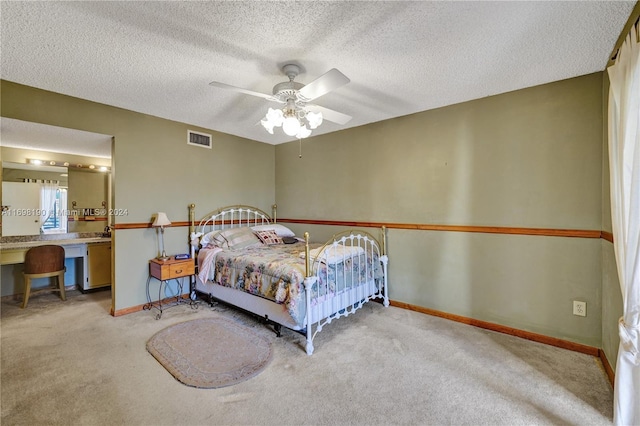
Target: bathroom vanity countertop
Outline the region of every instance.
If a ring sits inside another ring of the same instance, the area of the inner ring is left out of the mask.
[[[51,244],[56,245],[65,245],[112,242],[110,237],[79,237],[81,238],[64,239],[42,240],[26,241],[12,242],[0,243],[0,250],[7,250],[24,249],[38,246]]]

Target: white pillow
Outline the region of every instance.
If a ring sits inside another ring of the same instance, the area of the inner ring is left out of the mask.
[[[357,246],[329,245],[329,246],[321,247],[310,250],[309,254],[312,259],[319,258],[322,263],[335,264],[364,253],[363,247]],[[305,251],[299,253],[299,257],[304,258],[306,257]]]
[[[212,231],[202,236],[200,240],[200,244],[203,248],[204,247],[213,242],[214,242],[214,240],[215,236],[221,232],[220,230],[215,230],[217,231]]]
[[[274,230],[280,238],[287,237],[295,237],[295,233],[291,230],[283,225],[277,224],[269,224],[267,225],[260,225],[251,227],[252,230],[255,231]]]

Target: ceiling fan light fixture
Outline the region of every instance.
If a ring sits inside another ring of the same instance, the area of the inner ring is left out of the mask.
[[[294,136],[300,139],[309,137],[314,129],[321,125],[323,121],[323,117],[321,112],[317,112],[307,111],[292,103],[281,109],[277,109],[269,108],[265,116],[260,122],[265,129],[271,134],[274,134],[274,127],[278,127],[282,126],[284,133],[290,136]]]
[[[324,119],[342,125],[346,124],[352,117],[329,109],[306,104],[350,82],[349,78],[334,68],[307,84],[304,84],[294,81],[301,71],[300,65],[289,63],[282,67],[283,73],[288,77],[289,81],[279,83],[274,86],[271,94],[266,94],[233,86],[222,82],[216,81],[210,82],[211,86],[262,98],[272,102],[276,102],[284,106],[279,109],[268,108],[266,115],[260,122],[267,132],[274,135],[274,127],[282,126],[285,134],[302,138],[310,136],[311,132],[320,126]],[[313,112],[308,109],[319,110],[325,112]]]

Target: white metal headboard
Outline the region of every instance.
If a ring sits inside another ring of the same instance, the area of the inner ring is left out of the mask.
[[[257,226],[271,223],[271,219],[266,213],[259,209],[249,206],[241,205],[225,207],[210,213],[201,220],[197,228],[197,232],[201,232],[205,233],[217,230],[222,230],[231,228]]]
[[[273,204],[273,219],[266,213],[260,209],[252,206],[244,205],[236,205],[224,207],[211,212],[206,215],[199,221],[197,227],[194,220],[195,214],[195,204],[189,205],[190,213],[190,233],[195,232],[200,232],[205,233],[218,230],[241,227],[263,225],[275,223],[276,210],[277,206]]]
[[[275,222],[277,205],[272,205],[273,213],[273,219],[266,213],[258,208],[246,205],[236,205],[224,207],[211,212],[206,215],[200,220],[196,227],[195,216],[195,204],[189,204],[189,215],[190,223],[189,230],[192,255],[195,254],[194,238],[213,231],[242,227],[265,225]]]

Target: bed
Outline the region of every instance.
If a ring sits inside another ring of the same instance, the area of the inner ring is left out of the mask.
[[[196,223],[194,204],[189,205],[191,251],[198,267],[192,298],[198,294],[227,303],[259,316],[271,324],[279,336],[282,326],[306,335],[306,351],[309,356],[314,352],[313,340],[323,327],[337,319],[354,313],[367,302],[373,299],[381,299],[385,307],[389,305],[387,274],[388,257],[385,252],[385,227],[381,229],[381,243],[368,232],[352,230],[337,234],[324,243],[311,243],[309,233],[298,236],[285,226],[276,222],[276,211],[273,205],[273,218],[258,208],[242,205],[225,207],[209,213]]]

